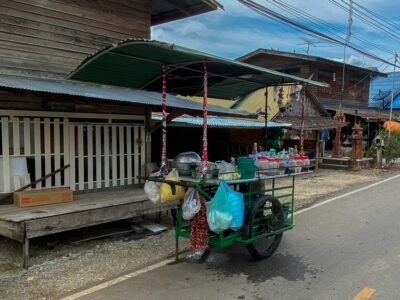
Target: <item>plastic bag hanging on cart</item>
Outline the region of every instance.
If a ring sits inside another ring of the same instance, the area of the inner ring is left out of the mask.
[[[156,204],[160,202],[160,187],[161,183],[146,180],[146,181],[144,185],[144,191],[147,196],[153,204]],[[161,173],[160,172],[156,172],[149,175],[152,177],[156,177],[160,176]]]
[[[184,220],[191,220],[200,210],[201,206],[198,193],[194,188],[189,188],[186,193],[184,199],[182,207],[182,216]]]
[[[244,205],[243,194],[242,194],[231,189],[229,185],[225,181],[221,181],[212,201],[207,203],[207,217],[209,226],[212,231],[218,233],[229,228],[233,230],[237,230],[242,227],[243,223],[244,213]],[[231,221],[228,223],[229,219]]]
[[[161,202],[175,201],[183,199],[185,195],[185,191],[183,187],[179,185],[175,185],[175,190],[174,192],[170,184],[166,183],[162,183],[160,187],[160,196]],[[178,173],[176,169],[172,169],[172,171],[167,175],[165,179],[170,181],[179,182],[178,176],[179,177]]]

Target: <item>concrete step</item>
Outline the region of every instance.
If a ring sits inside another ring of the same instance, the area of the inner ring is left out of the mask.
[[[323,164],[340,165],[347,166],[351,165],[351,161],[350,159],[334,158],[322,158],[322,162]]]
[[[349,165],[334,164],[330,164],[322,163],[318,165],[320,166],[319,167],[323,169],[327,169],[342,170],[349,170],[353,168]]]

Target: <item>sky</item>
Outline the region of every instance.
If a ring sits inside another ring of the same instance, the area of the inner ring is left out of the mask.
[[[307,47],[303,39],[313,42],[308,54],[343,61],[344,47],[324,41],[297,30],[291,28],[270,18],[258,14],[235,0],[218,0],[224,6],[224,10],[219,10],[153,27],[152,34],[153,39],[177,44],[225,57],[233,59],[260,48],[280,50],[305,54]],[[384,16],[386,21],[398,27],[398,38],[392,29],[386,28],[392,37],[376,29],[354,15],[353,20],[351,41],[359,47],[387,60],[394,61],[394,52],[400,49],[400,0],[354,0],[355,4],[360,4],[379,15]],[[256,2],[281,13],[285,14],[291,18],[329,35],[336,34],[344,38],[346,37],[348,14],[345,10],[336,6],[329,0],[255,0]],[[315,26],[285,12],[273,5],[273,1],[282,2],[294,6],[308,14],[321,19],[338,29],[328,31]],[[385,72],[393,71],[393,67],[371,59],[348,48],[346,48],[346,62],[363,67],[376,67]],[[361,39],[377,44],[380,49],[357,40]],[[345,6],[348,0],[335,0]]]

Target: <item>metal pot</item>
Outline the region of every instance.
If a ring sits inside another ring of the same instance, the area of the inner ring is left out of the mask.
[[[192,163],[196,162],[201,161],[201,157],[195,152],[182,152],[175,157],[174,161],[184,163]]]
[[[174,160],[169,160],[169,167],[172,168],[176,168],[178,171],[179,175],[185,176],[187,175],[191,175],[192,170],[195,166],[194,164],[200,161],[201,161],[201,157],[195,152],[184,152],[177,155]]]

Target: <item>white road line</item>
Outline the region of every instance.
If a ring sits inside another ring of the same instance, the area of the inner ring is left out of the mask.
[[[175,261],[175,258],[170,258],[152,265],[148,266],[144,268],[122,276],[100,284],[87,289],[65,297],[59,300],[75,300],[79,298],[93,293],[100,290],[116,284],[126,280],[137,276],[155,269],[159,268]],[[304,209],[298,211],[293,214],[295,215],[300,214],[310,210],[351,195],[371,188],[389,181],[400,177],[400,174],[396,175],[369,185],[335,197],[326,200],[322,202],[316,204]]]
[[[65,297],[60,299],[61,300],[74,300],[79,298],[93,293],[100,290],[111,286],[126,280],[137,276],[152,270],[159,268],[175,261],[175,258],[170,258],[144,268],[125,275],[119,277],[84,290]]]
[[[321,206],[340,199],[351,195],[360,192],[371,188],[389,181],[400,177],[400,173],[396,175],[388,178],[374,183],[369,185],[352,191],[335,197],[326,200],[306,208],[300,210],[295,212],[294,215],[297,215],[306,212],[310,210]]]

